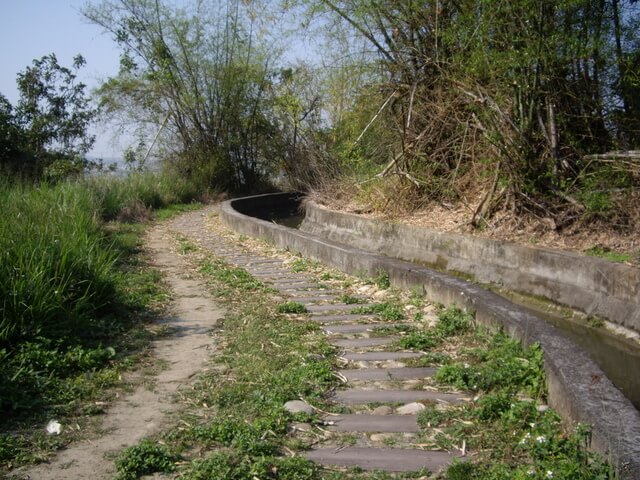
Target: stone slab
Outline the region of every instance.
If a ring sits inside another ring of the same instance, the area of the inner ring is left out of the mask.
[[[391,336],[386,337],[376,337],[364,338],[342,339],[334,339],[329,342],[337,347],[348,348],[363,348],[367,347],[388,345],[393,343],[398,340],[399,337]]]
[[[314,306],[309,308],[309,312],[313,313],[336,312],[350,312],[356,309],[362,305],[344,304],[331,304],[329,305],[324,305]]]
[[[342,323],[365,322],[369,322],[374,321],[375,317],[368,315],[346,314],[338,314],[334,315],[311,315],[310,320],[321,323],[325,324]],[[384,326],[384,323],[379,324]]]
[[[325,295],[329,296],[330,295],[334,296],[338,293],[329,289],[318,289],[316,285],[312,288],[281,288],[280,290],[286,293],[291,296],[319,295]]]
[[[324,465],[345,466],[357,466],[366,470],[381,470],[391,472],[409,472],[427,469],[433,472],[438,472],[450,464],[454,457],[447,452],[431,451],[412,449],[388,449],[348,447],[341,449],[332,448],[312,450],[304,454],[306,458]]]
[[[350,389],[348,390],[338,391],[330,398],[335,402],[347,404],[388,403],[394,402],[405,403],[420,401],[427,401],[451,403],[459,403],[469,398],[462,394],[443,393],[424,390],[372,390]]]
[[[353,353],[353,352],[342,354],[341,357],[351,361],[381,361],[401,359],[416,358],[423,356],[423,354],[418,352],[393,352],[382,351],[378,352],[359,352]]]
[[[341,333],[345,334],[352,333],[358,333],[371,332],[377,328],[398,326],[407,324],[374,323],[369,323],[365,324],[346,324],[326,326],[322,329],[327,333]]]
[[[401,368],[373,368],[351,369],[340,370],[339,373],[348,380],[384,380],[407,379],[414,379],[427,378],[432,376],[437,372],[437,368],[425,367],[405,367]]]
[[[284,263],[280,260],[266,259],[253,259],[246,257],[236,257],[239,261],[233,263],[244,266],[257,265],[274,264],[278,264],[282,265]]]
[[[295,297],[295,301],[302,303],[306,305],[312,305],[319,304],[325,302],[329,302],[334,300],[336,296],[328,295],[319,295],[317,296],[309,296]]]
[[[385,415],[357,414],[348,414],[337,416],[331,416],[324,419],[331,430],[345,432],[379,432],[383,433],[402,432],[407,432],[412,433],[421,431],[415,415],[399,415],[395,414]]]

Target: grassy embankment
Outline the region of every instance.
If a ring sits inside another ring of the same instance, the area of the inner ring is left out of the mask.
[[[111,387],[122,385],[121,373],[143,356],[145,346],[153,335],[145,327],[145,318],[167,299],[158,272],[148,267],[140,247],[145,224],[140,221],[150,219],[152,210],[157,209],[164,216],[181,208],[175,205],[192,201],[196,194],[188,186],[158,175],[136,175],[123,179],[97,178],[54,185],[12,185],[0,182],[0,200],[3,210],[0,220],[0,363],[0,471],[47,456],[46,452],[67,442],[74,435],[68,425],[82,425],[91,414],[99,413]],[[62,435],[46,435],[44,425],[54,418],[65,426]]]
[[[116,462],[120,479],[132,479],[155,472],[179,472],[180,478],[195,480],[210,478],[249,480],[256,478],[307,480],[433,478],[426,472],[393,475],[352,470],[327,471],[291,453],[305,450],[328,435],[320,413],[290,415],[282,407],[287,400],[302,398],[323,411],[348,411],[348,407],[332,404],[326,400],[328,392],[339,384],[332,374],[334,351],[315,322],[305,321],[303,310],[294,302],[283,302],[275,293],[246,272],[210,256],[183,237],[179,251],[190,256],[218,299],[226,304],[228,312],[216,342],[220,347],[209,369],[201,375],[192,392],[185,394],[183,418],[164,432],[122,452]],[[477,398],[472,403],[446,408],[430,403],[417,419],[424,429],[411,443],[455,451],[464,443],[471,456],[450,468],[438,478],[491,480],[506,479],[615,479],[615,474],[602,460],[585,449],[589,429],[585,425],[571,431],[564,430],[560,417],[544,405],[546,398],[542,354],[537,346],[526,348],[500,332],[491,332],[475,324],[473,316],[456,309],[440,309],[435,327],[423,322],[423,312],[432,309],[421,295],[391,290],[383,303],[361,307],[388,320],[414,320],[417,326],[393,333],[401,336],[396,347],[426,352],[414,365],[438,367],[434,380],[425,379],[425,386],[460,389]],[[322,268],[319,264],[301,259],[289,263],[293,271],[314,271],[319,280],[345,292],[344,299],[356,304],[355,287],[363,284],[354,278]],[[355,440],[353,434],[331,434],[335,445],[348,445]],[[294,421],[312,425],[312,432],[299,433],[290,427]],[[389,289],[388,278],[383,274],[369,281],[384,290]],[[391,446],[405,442],[400,435],[386,439]]]

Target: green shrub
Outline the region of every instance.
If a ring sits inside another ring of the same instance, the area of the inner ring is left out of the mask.
[[[215,454],[204,461],[196,462],[192,470],[183,477],[187,480],[205,480],[214,479],[237,480],[271,479],[280,480],[314,480],[320,478],[320,468],[315,464],[301,457],[288,457],[284,458],[270,457],[253,458],[226,452]]]
[[[306,307],[302,303],[293,301],[288,301],[277,306],[277,310],[279,313],[290,314],[301,314],[307,312]]]
[[[144,440],[137,445],[125,449],[118,457],[115,462],[118,474],[117,480],[134,480],[143,475],[151,474],[157,472],[167,473],[172,472],[175,468],[175,464],[180,458],[176,455],[172,453],[168,447],[156,443],[150,440]]]
[[[438,318],[439,320],[435,328],[436,334],[442,337],[450,337],[470,330],[473,325],[473,315],[456,307],[451,307],[438,312]]]
[[[389,273],[381,269],[377,270],[377,275],[375,279],[374,278],[374,283],[381,289],[389,289],[391,285],[390,280]]]

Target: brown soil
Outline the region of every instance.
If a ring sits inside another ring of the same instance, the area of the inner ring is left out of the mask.
[[[407,211],[398,205],[390,205],[382,211],[355,199],[350,195],[329,195],[313,191],[309,198],[331,209],[361,215],[367,218],[372,218],[424,227],[444,232],[470,234],[481,237],[503,240],[527,246],[543,247],[584,253],[597,246],[607,251],[629,254],[632,258],[629,263],[640,264],[640,219],[634,219],[631,224],[622,229],[602,221],[578,221],[569,227],[559,230],[550,218],[542,219],[532,216],[513,217],[509,212],[498,212],[483,229],[472,227],[470,223],[476,202],[472,199],[465,203],[461,202],[455,205],[431,204],[417,210]]]
[[[190,384],[195,374],[202,370],[211,353],[213,346],[210,331],[224,313],[211,299],[201,282],[192,278],[187,260],[173,251],[174,238],[170,231],[171,225],[164,224],[152,228],[147,237],[147,247],[153,256],[154,266],[162,272],[172,292],[173,301],[167,317],[159,323],[170,328],[171,334],[153,344],[153,352],[158,365],[166,367],[157,376],[152,389],[141,384],[131,393],[113,404],[107,411],[99,427],[100,432],[89,434],[87,439],[73,444],[61,451],[48,463],[14,472],[14,478],[46,480],[97,479],[112,478],[115,473],[113,456],[126,447],[136,444],[142,439],[159,431],[181,407],[174,398],[180,389]]]

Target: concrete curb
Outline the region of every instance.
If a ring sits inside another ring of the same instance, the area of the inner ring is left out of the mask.
[[[290,203],[295,194],[270,194],[231,200],[220,205],[220,218],[236,232],[264,239],[281,248],[286,248],[323,262],[349,273],[357,273],[375,276],[380,269],[388,273],[392,284],[406,288],[422,288],[428,299],[448,305],[455,304],[475,311],[477,320],[485,324],[502,326],[506,332],[527,344],[539,343],[543,350],[548,381],[549,403],[569,424],[587,423],[592,426],[591,448],[603,454],[617,469],[621,479],[640,480],[640,414],[583,350],[564,336],[555,328],[529,312],[495,294],[466,281],[404,261],[396,260],[309,234],[250,216],[260,211],[277,209]]]
[[[519,245],[510,242],[453,233],[440,232],[427,228],[370,219],[357,215],[330,210],[310,201],[305,203],[306,215],[300,230],[325,238],[395,258],[435,266],[438,270],[459,272],[471,276],[476,282],[510,286],[509,290],[544,297],[591,315],[599,316],[640,333],[640,268],[571,252]]]

